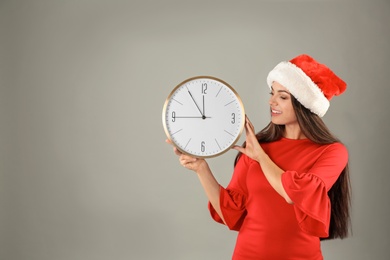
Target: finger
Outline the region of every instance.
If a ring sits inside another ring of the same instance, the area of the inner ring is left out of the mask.
[[[243,153],[244,152],[244,148],[240,146],[236,145],[232,147],[232,149],[237,150],[239,152]]]
[[[254,134],[255,130],[254,132],[254,127],[252,123],[251,122],[247,116],[246,119],[246,128],[247,128],[249,133]]]
[[[251,135],[255,135],[254,130],[252,126],[248,124],[247,130],[248,128],[248,133]]]
[[[191,163],[187,163],[182,166],[186,168],[186,169],[193,170],[197,167],[195,166]]]
[[[185,162],[189,163],[197,161],[197,158],[183,154],[181,156],[181,160],[185,161]]]
[[[182,156],[180,158],[180,164],[184,167],[190,169],[193,167],[195,162],[196,162],[196,158],[192,158],[192,157],[190,158]]]
[[[248,116],[246,116],[246,124],[247,122],[249,126],[253,129],[254,129],[254,127]]]
[[[245,132],[247,137],[251,135],[253,135],[253,131],[250,126],[248,122],[246,122],[245,125]]]
[[[172,145],[173,144],[171,140],[170,139],[166,139],[165,142]]]
[[[175,147],[173,147],[173,150],[176,155],[180,156],[183,154]]]

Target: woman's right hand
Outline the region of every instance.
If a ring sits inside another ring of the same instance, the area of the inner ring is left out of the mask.
[[[176,155],[179,156],[179,161],[182,166],[197,173],[199,173],[203,170],[207,168],[208,168],[207,162],[203,159],[190,156],[181,152],[174,146],[173,146],[173,150]],[[166,143],[173,145],[173,144],[171,140],[167,139],[166,138]]]

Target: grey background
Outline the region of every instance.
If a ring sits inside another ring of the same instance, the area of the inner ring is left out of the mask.
[[[326,259],[388,259],[389,237],[389,177],[387,164],[389,152],[388,123],[390,36],[390,1],[121,1],[117,0],[103,1],[84,0],[80,1],[20,1],[2,0],[0,7],[0,260],[194,259],[230,259],[237,234],[212,221],[207,210],[207,201],[195,174],[182,168],[166,143],[161,121],[162,106],[170,91],[182,80],[197,75],[212,75],[228,81],[241,95],[248,114],[258,131],[268,123],[268,91],[265,80],[267,73],[280,61],[290,59],[301,53],[307,53],[329,66],[349,84],[346,94],[332,100],[330,109],[324,119],[328,126],[349,147],[353,195],[353,236],[347,239],[324,242],[322,248]],[[235,152],[231,151],[208,161],[221,184],[226,185],[230,179]]]

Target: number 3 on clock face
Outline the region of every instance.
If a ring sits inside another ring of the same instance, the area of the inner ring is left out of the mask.
[[[202,158],[215,157],[229,150],[239,139],[243,130],[245,121],[245,113],[243,104],[237,92],[227,83],[217,78],[208,76],[199,76],[185,80],[173,89],[166,100],[163,109],[162,115],[163,125],[166,135],[181,152],[197,157]]]

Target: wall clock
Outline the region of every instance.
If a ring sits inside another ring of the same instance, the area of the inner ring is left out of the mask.
[[[164,104],[162,114],[163,127],[167,136],[178,149],[182,152],[189,155],[200,158],[205,158],[214,157],[222,154],[229,150],[239,139],[243,130],[245,121],[245,113],[243,104],[237,92],[227,83],[220,79],[209,76],[197,76],[185,80],[176,86],[169,95]]]

